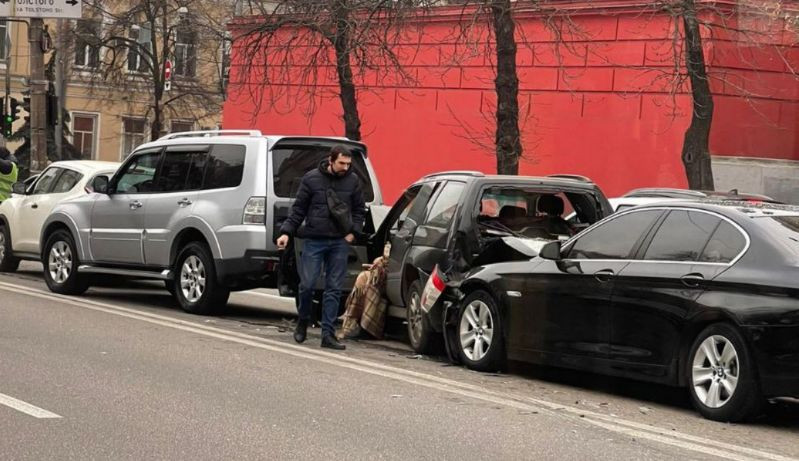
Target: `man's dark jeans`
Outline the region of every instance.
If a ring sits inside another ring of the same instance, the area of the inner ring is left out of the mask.
[[[341,289],[345,278],[350,245],[342,238],[336,239],[309,239],[304,241],[299,269],[300,277],[298,313],[300,320],[310,320],[314,288],[323,268],[325,275],[325,285],[323,299],[322,330],[323,335],[332,335],[336,332],[334,327],[340,304]]]

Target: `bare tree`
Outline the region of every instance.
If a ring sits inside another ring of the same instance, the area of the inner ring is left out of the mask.
[[[223,78],[224,40],[224,27],[220,27],[219,20],[233,14],[233,3],[226,0],[212,3],[206,0],[118,0],[106,1],[84,1],[84,20],[78,21],[73,34],[77,65],[87,70],[71,77],[87,79],[94,92],[107,92],[116,89],[125,89],[128,100],[141,102],[147,109],[145,115],[149,121],[151,139],[157,139],[164,131],[164,123],[168,114],[199,119],[219,111],[224,95],[224,87],[216,83]],[[171,65],[172,79],[166,78],[166,68]]]
[[[358,79],[370,73],[382,76],[393,74],[392,78],[410,81],[414,78],[405,70],[401,59],[394,48],[409,31],[401,28],[402,18],[419,13],[425,5],[425,1],[365,0],[281,0],[270,2],[270,9],[262,8],[259,16],[241,20],[234,24],[234,45],[241,59],[234,64],[241,79],[234,83],[239,91],[245,87],[255,104],[257,114],[265,104],[272,108],[284,92],[295,91],[292,98],[297,102],[303,101],[310,114],[315,110],[317,96],[328,80],[335,80],[343,113],[344,135],[349,139],[360,140],[362,136],[360,115],[358,107]],[[335,76],[327,74],[330,69]]]

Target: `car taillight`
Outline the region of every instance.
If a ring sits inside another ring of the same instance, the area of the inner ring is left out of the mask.
[[[446,288],[446,284],[441,273],[440,272],[438,266],[436,265],[425,285],[421,298],[420,304],[424,312],[429,312],[436,303],[440,296]]]
[[[265,197],[251,197],[246,204],[244,210],[242,224],[250,224],[263,225],[265,222]]]

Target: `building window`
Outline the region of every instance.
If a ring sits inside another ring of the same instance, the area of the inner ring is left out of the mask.
[[[148,70],[148,54],[151,49],[151,32],[148,26],[142,26],[134,25],[129,32],[129,36],[130,40],[136,42],[136,45],[130,44],[128,47],[127,70],[131,72],[144,72]]]
[[[174,133],[183,132],[193,131],[194,124],[190,121],[179,121],[171,121],[170,126],[170,133]]]
[[[97,118],[95,115],[83,114],[72,114],[73,126],[72,130],[73,136],[73,144],[80,153],[83,159],[95,159],[95,144],[97,129]]]
[[[9,44],[8,37],[8,22],[4,20],[0,22],[0,60],[5,61],[7,58],[9,50],[7,48]]]
[[[176,35],[175,52],[174,74],[178,76],[187,77],[194,77],[196,74],[196,32],[187,28],[179,28]]]
[[[75,65],[79,67],[92,68],[97,68],[99,64],[100,44],[100,23],[96,21],[79,20],[77,26],[75,44]]]
[[[125,117],[123,120],[123,144],[122,159],[126,158],[138,146],[144,143],[146,126],[146,120],[142,118]]]

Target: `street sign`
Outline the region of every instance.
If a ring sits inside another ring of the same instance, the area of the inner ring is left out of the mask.
[[[44,18],[53,18],[78,19],[82,17],[82,0],[0,0],[0,16],[9,17]]]

